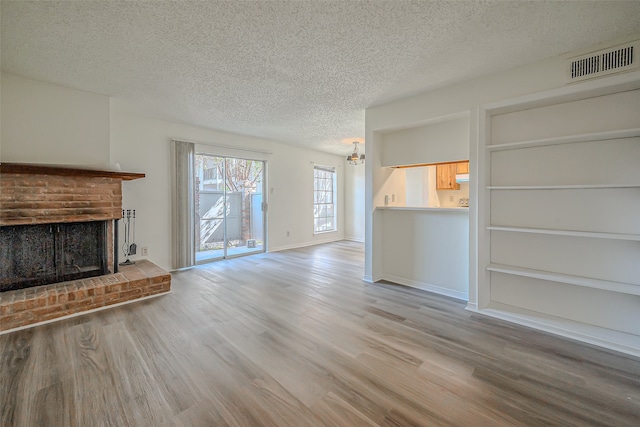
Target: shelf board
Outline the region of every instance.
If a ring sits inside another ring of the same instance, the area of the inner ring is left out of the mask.
[[[604,239],[623,240],[640,241],[640,235],[636,234],[595,232],[560,230],[518,227],[500,226],[489,226],[485,229],[492,231],[501,231],[554,235],[577,237],[602,238]]]
[[[633,295],[640,295],[640,285],[595,279],[578,276],[556,273],[539,270],[518,267],[499,264],[489,264],[486,269],[489,271],[549,281],[569,284]]]
[[[613,131],[599,132],[542,139],[517,142],[485,146],[488,151],[497,151],[544,146],[593,141],[601,141],[614,139],[629,138],[640,136],[640,128],[634,128],[630,129],[618,130]]]
[[[580,184],[576,185],[543,185],[517,186],[486,186],[486,189],[491,190],[553,190],[576,189],[603,189],[626,188],[639,188],[640,184]]]

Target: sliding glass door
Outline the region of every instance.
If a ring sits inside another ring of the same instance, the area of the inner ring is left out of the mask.
[[[217,156],[206,154],[196,154],[195,165],[195,226],[196,262],[201,263],[223,258],[265,252],[265,216],[263,210],[264,176],[265,165],[263,161]]]

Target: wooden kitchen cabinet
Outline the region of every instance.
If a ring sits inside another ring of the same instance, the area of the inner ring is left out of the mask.
[[[460,190],[460,184],[456,183],[457,163],[451,163],[449,164],[440,164],[436,165],[436,190]]]
[[[469,172],[469,162],[467,161],[465,162],[463,162],[457,163],[457,174],[468,174]]]

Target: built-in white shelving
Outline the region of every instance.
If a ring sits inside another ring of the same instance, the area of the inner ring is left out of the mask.
[[[535,147],[554,145],[593,141],[600,141],[625,138],[631,138],[640,136],[640,128],[627,129],[583,134],[557,137],[500,144],[490,145],[486,146],[487,151],[495,151],[517,149]]]
[[[544,100],[513,101],[509,104],[491,106],[480,118],[481,132],[486,138],[479,156],[478,175],[481,183],[479,219],[487,231],[479,234],[478,311],[488,315],[631,354],[640,356],[640,283],[637,279],[639,273],[640,235],[636,219],[640,198],[640,173],[635,162],[640,152],[640,117],[635,113],[640,105],[640,81],[637,77],[630,89],[609,89],[570,99],[555,93]]]
[[[520,276],[549,281],[564,283],[581,286],[634,295],[640,295],[640,286],[633,284],[609,281],[578,276],[550,272],[499,264],[489,264],[486,269],[489,271]]]
[[[610,239],[640,241],[640,235],[634,234],[607,233],[601,232],[572,231],[568,230],[541,229],[539,228],[514,227],[495,226],[487,226],[487,230],[527,233],[555,235],[579,237],[584,237]]]

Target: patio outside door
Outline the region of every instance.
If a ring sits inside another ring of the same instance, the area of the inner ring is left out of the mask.
[[[265,252],[265,216],[263,211],[264,177],[265,162],[261,161],[201,154],[196,154],[195,198],[196,263],[204,263],[218,259]]]

